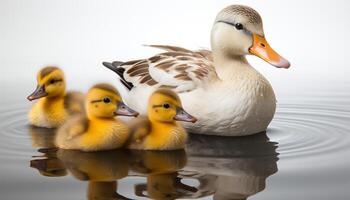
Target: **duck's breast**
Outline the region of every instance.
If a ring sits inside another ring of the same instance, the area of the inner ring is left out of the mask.
[[[275,113],[276,103],[274,92],[269,82],[263,76],[259,76],[255,78],[238,79],[231,83],[219,83],[208,88],[204,89],[199,89],[190,93],[181,95],[184,107],[190,113],[199,119],[195,124],[187,123],[182,123],[186,128],[192,132],[204,134],[230,136],[239,136],[252,134],[266,130]]]

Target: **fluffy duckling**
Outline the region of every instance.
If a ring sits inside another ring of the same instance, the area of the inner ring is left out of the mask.
[[[64,74],[62,70],[56,67],[46,67],[41,69],[37,75],[37,89],[31,94],[26,98],[31,101],[39,98],[39,101],[35,103],[28,114],[29,122],[32,125],[39,127],[51,128],[55,128],[63,124],[69,115],[84,112],[84,105],[83,103],[84,97],[82,93],[74,92],[70,92],[66,93],[66,84]]]
[[[124,104],[118,91],[112,86],[108,84],[97,84],[90,89],[85,100],[85,106],[87,114],[86,116],[76,116],[60,127],[55,140],[57,147],[64,149],[73,149],[85,151],[94,151],[114,149],[122,146],[127,140],[129,136],[129,131],[128,126],[121,121],[115,118],[116,115],[129,116],[138,116],[137,112],[131,109]]]
[[[148,118],[140,119],[130,123],[131,134],[132,134],[128,142],[127,147],[131,149],[148,150],[167,150],[184,149],[187,138],[187,134],[185,130],[178,121],[185,121],[194,123],[197,119],[186,112],[182,107],[180,99],[176,93],[167,89],[158,89],[150,96],[148,106]]]

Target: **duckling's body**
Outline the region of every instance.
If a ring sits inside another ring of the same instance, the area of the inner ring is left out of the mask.
[[[148,150],[168,150],[183,149],[187,140],[187,133],[180,123],[179,123],[174,120],[195,122],[197,120],[182,109],[180,100],[176,94],[170,90],[160,89],[153,93],[150,98],[148,108],[148,118],[144,117],[136,120],[130,124],[132,135],[127,146],[131,149]]]
[[[112,86],[105,84],[98,84],[90,89],[86,102],[87,116],[82,115],[73,117],[72,119],[68,121],[58,130],[55,142],[58,147],[64,149],[75,149],[85,151],[94,151],[114,149],[120,147],[125,143],[129,136],[128,126],[123,122],[113,117],[116,115],[127,115],[134,116],[138,114],[124,105],[117,90]]]
[[[77,116],[69,120],[69,122],[65,124],[59,129],[57,138],[56,139],[56,143],[59,148],[68,149],[77,149],[85,151],[90,151],[105,150],[117,148],[121,147],[125,142],[128,138],[129,134],[128,128],[126,124],[118,120],[112,119],[92,119],[90,120],[84,116]]]
[[[187,140],[187,133],[184,128],[180,124],[176,122],[170,123],[153,123],[145,117],[143,118],[137,119],[137,123],[132,124],[133,141],[128,147],[132,149],[147,150],[166,150],[183,149],[185,144]]]
[[[82,113],[84,112],[83,105],[83,99],[84,97],[82,93],[74,92],[69,92],[65,96],[53,98],[43,98],[39,99],[37,103],[35,103],[29,113],[29,117],[30,124],[40,127],[53,128],[62,125],[65,120],[71,115]]]
[[[65,89],[66,85],[64,77],[63,71],[58,68],[54,67],[46,67],[39,71],[37,78],[38,84],[37,89],[27,99],[32,100],[39,99],[32,107],[28,115],[29,123],[35,126],[49,128],[55,128],[63,124],[66,119],[71,115],[84,112],[84,108],[83,104],[84,96],[82,93],[76,92],[70,92],[66,93]]]

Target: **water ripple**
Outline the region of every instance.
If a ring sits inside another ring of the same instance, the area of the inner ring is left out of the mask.
[[[279,104],[276,115],[267,132],[272,142],[278,142],[278,148],[277,150],[280,154],[280,158],[285,159],[306,158],[312,156],[326,159],[328,155],[336,154],[338,152],[349,151],[350,145],[350,129],[349,125],[350,119],[350,107],[339,104]],[[27,115],[28,107],[15,105],[0,110],[0,139],[0,149],[1,153],[0,158],[27,158],[31,156],[33,151],[31,137],[33,137],[30,133],[27,122]]]
[[[26,159],[32,155],[33,149],[32,149],[30,137],[28,133],[27,112],[27,107],[17,105],[2,109],[0,112],[0,139],[1,137],[0,144],[0,153],[1,151],[0,158],[3,159],[7,158],[18,159]]]
[[[350,110],[347,106],[341,105],[322,105],[312,104],[308,105],[304,104],[283,104],[278,106],[278,110],[274,119],[270,126],[268,133],[271,140],[279,143],[278,151],[282,159],[302,158],[313,157],[320,157],[321,159],[325,159],[331,155],[340,152],[348,151],[350,146],[350,139],[349,135],[350,131],[349,125],[350,117]]]

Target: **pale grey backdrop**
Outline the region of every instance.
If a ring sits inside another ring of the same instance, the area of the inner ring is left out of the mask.
[[[349,55],[350,0],[315,1],[295,0],[288,1],[274,0],[244,0],[240,1],[226,0],[197,1],[179,0],[174,1],[156,0],[143,1],[127,0],[59,0],[55,1],[43,0],[0,0],[0,103],[2,111],[16,103],[26,106],[30,104],[25,98],[35,87],[35,78],[37,70],[46,65],[57,65],[65,70],[70,89],[86,91],[92,84],[102,81],[120,85],[115,74],[101,66],[101,61],[126,60],[150,56],[159,51],[141,46],[144,44],[171,44],[193,49],[200,48],[209,48],[210,31],[215,16],[223,7],[236,3],[248,5],[256,9],[263,17],[266,37],[272,46],[293,64],[289,70],[276,69],[256,57],[249,57],[250,62],[269,79],[275,89],[279,103],[288,103],[295,100],[306,100],[312,96],[324,100],[328,98],[332,104],[338,99],[348,102],[350,87],[348,79],[349,69]],[[342,171],[334,178],[331,170],[321,174],[316,171],[311,175],[305,176],[305,184],[325,187],[312,189],[300,183],[301,171],[282,171],[267,180],[272,180],[268,185],[269,189],[254,196],[255,199],[280,199],[284,196],[302,197],[309,193],[322,199],[326,198],[330,190],[339,191],[339,195],[347,195],[345,191],[348,186],[340,187],[335,182],[342,181],[348,183],[347,176],[343,176]],[[23,165],[16,165],[11,172],[5,171],[8,183],[16,185],[15,190],[0,194],[15,197],[31,191],[28,185],[40,193],[43,186],[41,177],[29,169],[23,172],[21,167],[28,165],[27,159]],[[47,184],[47,192],[63,190],[74,195],[79,196],[75,189],[81,186],[80,192],[85,191],[85,185],[73,184],[65,188],[55,188]],[[278,163],[281,168],[292,168],[303,163]],[[129,191],[133,182],[126,181],[118,189]],[[327,177],[329,182],[312,182],[313,177]],[[331,164],[328,159],[326,163]]]
[[[58,1],[36,0],[0,0],[0,68],[1,86],[3,94],[19,96],[18,91],[5,89],[25,86],[24,91],[28,93],[35,87],[35,75],[38,69],[46,65],[56,65],[64,69],[69,82],[69,88],[74,89],[85,90],[94,83],[102,81],[118,84],[115,74],[102,67],[101,61],[126,60],[150,56],[159,51],[142,46],[142,44],[166,44],[177,45],[192,49],[201,48],[210,48],[209,38],[211,28],[215,15],[225,6],[238,3],[248,5],[256,9],[263,18],[266,37],[272,46],[292,63],[291,69],[287,70],[277,69],[257,58],[250,56],[251,64],[264,74],[271,82],[276,91],[278,99],[282,101],[325,89],[333,91],[340,87],[348,86],[347,82],[349,70],[348,55],[350,43],[348,39],[350,23],[349,18],[350,3],[344,0],[332,1],[308,1],[296,0],[290,1],[268,0],[244,0],[240,1],[226,0],[204,1],[188,1],[184,0],[170,1],[159,0],[155,1],[115,0],[94,1],[88,0],[62,0]],[[17,83],[9,85],[9,81]]]

